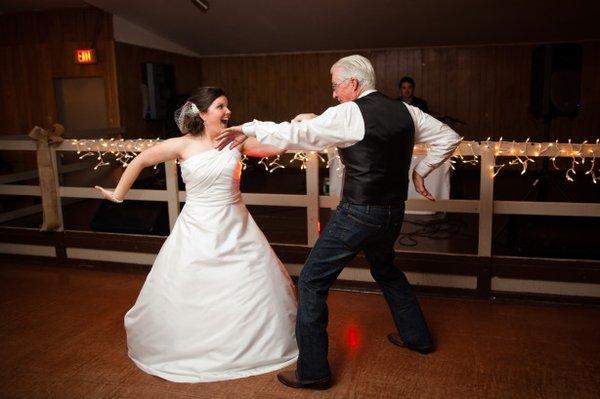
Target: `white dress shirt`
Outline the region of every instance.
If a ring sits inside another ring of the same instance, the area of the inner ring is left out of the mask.
[[[245,123],[242,127],[244,134],[250,137],[255,137],[262,143],[269,144],[279,148],[291,150],[323,150],[335,146],[343,148],[348,147],[362,140],[365,134],[365,127],[363,117],[357,104],[352,100],[329,108],[319,116],[308,120],[277,123],[271,122],[254,121]],[[415,166],[416,173],[424,177],[450,157],[460,142],[460,136],[448,126],[422,111],[418,108],[404,103],[412,118],[415,129],[415,144],[426,144],[430,147],[427,156]],[[360,94],[359,98],[376,91],[368,90]]]

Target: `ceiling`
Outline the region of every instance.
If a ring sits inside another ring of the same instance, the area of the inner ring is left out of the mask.
[[[89,4],[125,19],[203,56],[222,55],[325,51],[374,48],[547,42],[600,39],[600,26],[597,22],[598,1],[567,1],[461,0],[448,1],[438,0],[299,0],[208,0],[211,9],[205,14],[194,6],[190,0],[87,0]],[[37,0],[11,1],[1,0],[0,12],[9,12],[83,6],[86,2],[71,0]]]

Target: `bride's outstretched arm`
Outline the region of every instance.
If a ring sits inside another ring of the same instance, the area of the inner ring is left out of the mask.
[[[257,157],[267,157],[279,155],[283,154],[286,150],[272,145],[260,143],[255,137],[250,137],[244,141],[242,151],[245,155]],[[313,113],[303,113],[305,114],[300,114],[293,118],[293,121],[298,122],[315,118],[317,115]]]
[[[104,198],[116,202],[122,202],[134,182],[144,168],[150,166],[170,160],[178,158],[183,144],[181,138],[173,138],[155,145],[145,150],[135,157],[125,170],[113,192],[98,186],[96,187]]]
[[[241,149],[241,152],[248,156],[259,157],[268,157],[283,154],[286,150],[271,145],[265,144],[260,143],[256,138],[252,137],[245,140]]]

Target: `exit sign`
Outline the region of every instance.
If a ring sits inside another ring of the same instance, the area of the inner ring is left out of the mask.
[[[75,62],[78,64],[93,64],[97,62],[96,55],[96,53],[94,49],[78,49],[76,50],[75,51]]]

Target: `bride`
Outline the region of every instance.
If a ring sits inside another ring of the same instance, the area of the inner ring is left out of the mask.
[[[174,382],[203,382],[233,379],[270,372],[295,363],[298,353],[294,332],[296,306],[291,279],[243,203],[239,189],[241,171],[240,152],[253,156],[272,156],[282,153],[281,149],[259,143],[254,139],[248,139],[240,149],[215,150],[215,139],[227,125],[231,113],[224,91],[213,87],[201,87],[176,114],[175,118],[183,136],[167,140],[142,152],[127,167],[114,192],[96,186],[105,199],[120,203],[143,168],[173,159],[179,159],[182,177],[186,187],[186,202],[169,237],[165,241],[150,271],[134,306],[124,315],[129,357],[145,372]]]

